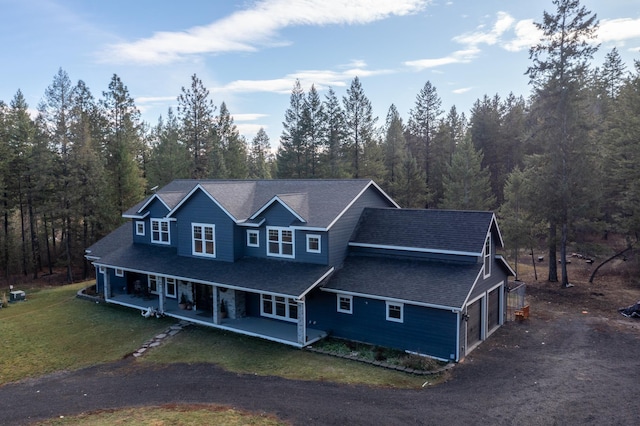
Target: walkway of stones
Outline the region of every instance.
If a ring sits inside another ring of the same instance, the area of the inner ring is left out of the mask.
[[[137,358],[143,356],[147,351],[151,349],[159,346],[169,337],[174,336],[192,323],[185,321],[180,321],[179,323],[171,326],[166,330],[164,332],[157,335],[143,344],[138,350],[133,353],[133,356]]]

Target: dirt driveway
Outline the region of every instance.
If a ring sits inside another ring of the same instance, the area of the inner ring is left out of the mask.
[[[0,387],[0,423],[7,425],[23,425],[35,420],[116,407],[173,403],[217,403],[257,412],[268,412],[297,425],[389,425],[462,424],[580,425],[637,424],[640,414],[640,321],[622,317],[616,310],[620,297],[640,297],[639,289],[581,285],[563,291],[555,284],[543,283],[530,286],[529,299],[532,306],[532,317],[524,323],[508,323],[452,370],[446,384],[415,390],[396,390],[287,380],[279,378],[232,374],[210,365],[176,365],[153,367],[128,359],[117,363],[57,374]]]

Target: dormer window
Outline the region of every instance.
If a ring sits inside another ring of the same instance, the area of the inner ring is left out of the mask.
[[[151,241],[155,243],[170,245],[170,227],[168,219],[151,219]]]
[[[484,278],[490,277],[491,273],[491,236],[489,235],[486,240],[485,242],[484,253],[483,252],[484,258]]]
[[[267,247],[267,254],[270,256],[291,258],[295,258],[294,241],[293,231],[289,228],[277,227],[267,227],[268,242]]]
[[[145,222],[143,221],[136,221],[136,235],[140,236],[144,236],[145,234]]]

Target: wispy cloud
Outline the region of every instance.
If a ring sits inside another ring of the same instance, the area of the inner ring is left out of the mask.
[[[457,94],[463,94],[468,92],[472,90],[474,88],[470,87],[463,87],[465,88],[461,88],[452,90],[452,93]]]
[[[437,58],[429,58],[407,61],[403,64],[418,71],[420,70],[439,67],[445,65],[459,63],[470,63],[480,54],[481,50],[480,46],[484,44],[489,45],[496,45],[501,39],[502,35],[512,27],[514,20],[510,15],[504,12],[498,12],[496,21],[492,27],[487,31],[483,31],[483,27],[479,27],[476,31],[465,33],[455,37],[452,40],[464,46],[464,49],[455,51],[446,56]]]
[[[261,47],[286,44],[277,40],[280,30],[293,26],[318,26],[339,24],[348,25],[366,24],[393,16],[402,16],[415,13],[425,8],[429,0],[350,0],[303,0],[292,2],[288,0],[262,0],[243,10],[205,26],[194,27],[180,32],[158,32],[150,37],[131,42],[126,42],[109,45],[100,55],[104,62],[124,62],[146,64],[162,64],[182,60],[193,55],[222,53],[236,51],[254,51]]]
[[[313,85],[319,90],[323,90],[329,87],[346,87],[355,76],[362,77],[377,75],[388,74],[395,72],[395,71],[387,69],[376,70],[368,69],[367,64],[362,61],[356,61],[351,63],[349,67],[340,66],[341,71],[325,70],[304,70],[289,74],[281,78],[262,80],[236,80],[223,86],[211,88],[211,92],[216,94],[258,92],[265,92],[285,94],[290,94],[293,86],[298,79],[302,87],[307,90]]]

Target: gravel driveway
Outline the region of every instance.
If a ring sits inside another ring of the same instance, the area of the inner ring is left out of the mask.
[[[35,420],[117,407],[171,403],[217,403],[257,412],[268,412],[297,425],[336,425],[383,424],[387,425],[440,424],[569,425],[637,424],[640,417],[640,320],[604,318],[561,309],[550,312],[540,303],[533,311],[532,318],[522,323],[508,323],[452,370],[448,381],[442,385],[415,390],[398,390],[287,380],[281,378],[234,374],[206,364],[186,365],[152,366],[129,359],[72,372],[63,372],[0,387],[0,422],[4,425],[23,425]]]

